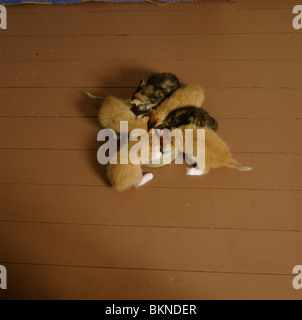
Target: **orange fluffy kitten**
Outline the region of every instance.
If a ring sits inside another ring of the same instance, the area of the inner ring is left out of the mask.
[[[218,134],[211,129],[207,128],[200,128],[193,125],[186,125],[178,128],[182,132],[183,138],[183,150],[179,150],[185,152],[185,129],[193,129],[193,147],[190,143],[186,155],[189,159],[194,159],[193,156],[197,154],[197,129],[205,129],[205,167],[203,171],[201,171],[202,166],[201,159],[196,158],[196,167],[191,168],[187,168],[187,175],[200,175],[208,173],[212,169],[223,167],[223,166],[236,169],[242,171],[249,171],[252,169],[248,166],[244,166],[237,161],[233,159],[230,151],[228,147]],[[168,149],[175,148],[175,144],[177,144],[173,138],[170,144],[164,145],[164,152],[168,151]],[[165,136],[166,132],[162,134]]]
[[[102,127],[114,130],[116,133],[120,133],[120,121],[128,121],[128,132],[130,132],[134,129],[139,129],[137,128],[146,129],[146,123],[147,119],[141,120],[143,119],[137,119],[136,115],[130,110],[131,106],[129,102],[120,99],[113,96],[107,96],[104,100],[99,110],[98,115],[98,119]]]
[[[138,154],[141,158],[139,163],[137,164],[132,163],[129,156],[129,152],[131,148],[135,146],[139,142],[135,141],[129,141],[127,151],[128,153],[128,164],[121,164],[120,161],[121,154],[121,150],[117,151],[117,164],[107,164],[106,168],[107,170],[107,177],[112,187],[118,192],[122,192],[134,187],[139,187],[143,185],[154,178],[152,173],[147,173],[143,174],[142,170],[141,165],[155,159],[159,159],[162,155],[160,151],[160,142],[159,137],[156,143],[154,141],[152,146],[152,133],[150,132],[149,134],[145,134],[149,136],[149,140],[145,143],[143,139],[140,147],[144,148],[148,142],[149,146],[149,153],[145,155],[140,153],[140,148]],[[127,146],[123,146],[120,148],[126,148]]]
[[[153,128],[157,126],[163,122],[168,116],[171,112],[179,108],[189,106],[201,107],[205,99],[204,90],[201,86],[197,85],[190,85],[188,86],[179,88],[175,91],[158,106],[157,108],[149,110],[149,128]]]
[[[125,191],[133,187],[138,187],[143,185],[153,179],[153,174],[149,173],[143,174],[141,167],[141,165],[155,159],[159,159],[162,155],[160,151],[160,142],[158,137],[156,145],[155,141],[152,150],[152,140],[151,138],[146,142],[142,139],[141,148],[144,148],[145,144],[149,143],[149,153],[140,155],[140,148],[138,151],[138,156],[141,156],[141,161],[137,164],[132,163],[129,157],[129,152],[139,141],[128,141],[128,147],[125,145],[113,155],[117,160],[116,164],[109,163],[106,165],[107,177],[111,185],[116,191],[121,192]],[[138,119],[134,113],[130,109],[131,107],[130,102],[111,96],[104,99],[99,111],[98,116],[99,121],[102,127],[114,130],[118,135],[120,132],[120,121],[128,121],[128,133],[135,129],[144,129],[147,136],[147,124],[149,117],[146,117]],[[121,164],[120,157],[125,148],[128,148],[127,152],[128,156],[128,164]],[[90,94],[88,96],[96,101],[101,99]],[[131,134],[131,138],[138,137],[134,134]],[[152,133],[150,132],[150,138]]]

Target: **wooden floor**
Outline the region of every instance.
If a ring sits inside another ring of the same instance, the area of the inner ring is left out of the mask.
[[[285,0],[238,0],[232,3],[220,2],[177,3],[162,6],[148,3],[132,4],[91,3],[64,6],[26,5],[8,7],[8,30],[0,30],[0,172],[0,263],[8,270],[8,290],[0,290],[0,299],[302,299],[302,291],[293,290],[293,267],[302,263],[302,81],[302,31],[295,31],[292,26],[292,9],[299,1]],[[229,145],[236,159],[253,167],[253,172],[239,172],[229,169],[219,169],[201,177],[185,176],[185,166],[175,165],[153,170],[155,179],[140,189],[118,194],[108,186],[103,167],[97,163],[96,153],[99,145],[96,140],[99,127],[96,119],[97,105],[85,97],[86,90],[103,97],[110,94],[129,98],[140,79],[151,73],[169,71],[178,75],[183,84],[203,84],[206,90],[205,108],[219,121],[219,133]]]

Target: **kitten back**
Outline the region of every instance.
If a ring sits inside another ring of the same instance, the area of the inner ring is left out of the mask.
[[[149,122],[149,128],[155,127],[162,123],[168,116],[171,112],[179,108],[184,107],[189,107],[194,106],[200,108],[205,100],[204,89],[199,85],[190,85],[188,86],[179,88],[175,91],[156,108],[149,110],[149,115],[150,119]]]
[[[118,98],[111,96],[107,96],[104,100],[99,110],[98,114],[98,118],[99,122],[103,128],[108,128],[113,130],[117,133],[121,132],[120,131],[120,121],[128,121],[128,130],[129,132],[134,129],[139,128],[147,130],[147,126],[148,118],[137,119],[136,115],[130,110],[131,106],[130,103]]]
[[[193,106],[186,106],[188,107],[183,107],[173,110],[162,123],[155,128],[163,129],[165,128],[170,129],[179,127],[183,125],[187,125],[192,124],[198,127],[208,127],[215,131],[217,130],[217,121],[209,115],[207,111],[202,108],[198,108]]]

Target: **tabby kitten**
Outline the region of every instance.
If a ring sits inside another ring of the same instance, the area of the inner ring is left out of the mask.
[[[185,107],[179,108],[171,112],[165,120],[159,125],[154,128],[159,129],[168,129],[177,128],[181,126],[190,124],[195,125],[199,127],[207,127],[215,131],[217,130],[218,124],[216,120],[210,116],[208,112],[203,109],[192,106]]]
[[[152,75],[148,78],[147,82],[141,81],[138,87],[134,93],[131,100],[131,104],[133,105],[132,110],[137,115],[147,111],[148,110],[156,107],[167,97],[174,91],[180,87],[180,83],[178,78],[174,74],[170,73],[158,73]]]

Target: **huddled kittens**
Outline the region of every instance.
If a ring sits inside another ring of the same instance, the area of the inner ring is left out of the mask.
[[[216,132],[217,128],[217,121],[208,114],[209,113],[200,107],[204,101],[204,93],[203,88],[197,85],[192,85],[177,89],[156,108],[149,110],[149,115],[148,128],[166,129],[170,130],[177,129],[181,129],[183,140],[183,150],[177,150],[186,153],[188,157],[193,159],[193,154],[196,154],[197,142],[197,129],[205,129],[205,168],[203,172],[200,169],[201,165],[198,158],[195,168],[188,168],[187,175],[199,175],[208,173],[211,168],[218,168],[224,166],[237,169],[241,171],[248,171],[252,168],[242,165],[233,159],[228,147]],[[189,150],[189,154],[185,148],[185,130],[193,129],[193,144]],[[176,140],[172,140],[169,148],[175,148]],[[167,152],[167,146],[164,146],[163,152]]]
[[[190,117],[186,111],[191,112],[193,106],[200,109],[205,99],[204,90],[201,86],[197,85],[190,85],[188,86],[182,87],[176,90],[157,107],[148,111],[149,119],[148,128],[156,128],[160,125],[164,124],[169,115],[174,111],[177,115],[182,108],[182,118],[178,117],[178,126],[181,125],[180,119],[186,121],[182,124],[187,124]],[[203,115],[207,117],[204,120],[211,118],[206,111],[202,109]],[[204,124],[207,125],[207,121],[204,121]],[[202,117],[198,120],[202,121]]]
[[[193,159],[197,149],[197,129],[205,129],[205,167],[201,164],[201,159],[196,159],[196,167],[187,168],[187,175],[200,175],[208,173],[211,168],[218,168],[224,166],[244,171],[252,170],[251,168],[243,165],[233,159],[228,147],[216,132],[218,123],[202,106],[205,98],[203,88],[198,85],[189,85],[181,88],[177,77],[170,73],[151,74],[146,83],[142,80],[129,102],[112,96],[105,97],[98,114],[98,120],[102,127],[111,129],[120,134],[120,121],[128,121],[128,134],[134,129],[144,129],[149,138],[149,142],[143,142],[142,148],[149,144],[149,153],[143,155],[139,163],[134,165],[129,158],[128,164],[121,164],[120,155],[124,148],[128,148],[127,152],[139,141],[129,141],[128,146],[121,146],[120,150],[115,151],[118,160],[117,164],[108,164],[106,168],[108,180],[114,189],[118,191],[124,191],[132,187],[139,187],[154,178],[151,173],[143,174],[141,165],[155,159],[159,159],[162,155],[161,151],[166,152],[176,147],[178,141],[172,140],[167,144],[162,145],[160,135],[153,135],[151,129],[169,129],[167,130],[179,129],[183,137],[183,149],[178,151],[185,153],[189,159]],[[193,130],[193,141],[190,150],[185,149],[185,132],[188,128]],[[101,99],[89,94],[90,98],[97,100]],[[168,134],[166,130],[160,131],[163,135]],[[143,116],[141,119],[137,115]]]

